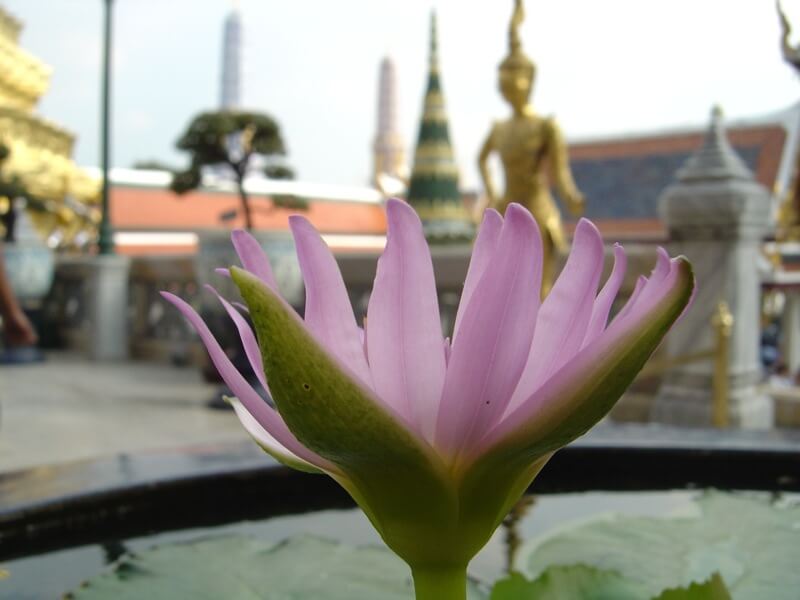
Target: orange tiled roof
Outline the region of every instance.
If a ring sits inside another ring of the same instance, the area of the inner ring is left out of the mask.
[[[198,191],[179,196],[166,189],[115,184],[112,188],[110,201],[112,226],[118,231],[145,230],[179,231],[243,227],[241,215],[227,222],[221,221],[221,214],[238,208],[240,203],[237,195],[223,192],[208,192]],[[321,233],[384,234],[386,230],[386,219],[381,205],[361,202],[336,202],[311,200],[307,211],[302,212]],[[251,196],[251,203],[255,228],[266,230],[288,230],[288,216],[298,211],[273,207],[271,201],[263,196]]]

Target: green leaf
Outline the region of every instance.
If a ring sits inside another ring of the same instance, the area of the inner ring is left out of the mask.
[[[345,478],[333,475],[348,491],[365,512],[388,545],[412,566],[465,566],[478,548],[473,540],[464,540],[463,531],[457,524],[458,513],[454,488],[441,460],[432,449],[387,412],[371,392],[342,370],[341,366],[313,338],[290,308],[258,279],[234,266],[230,272],[248,306],[255,328],[271,393],[288,427],[303,444],[339,467]]]
[[[521,574],[515,573],[497,582],[493,588],[489,600],[648,600],[649,596],[643,584],[625,578],[615,571],[601,570],[581,564],[567,566],[551,566],[531,582]],[[686,587],[671,588],[651,600],[732,600],[724,582],[718,573],[714,573],[710,579],[701,583],[693,583]]]
[[[298,600],[309,599],[332,600],[412,600],[414,596],[410,570],[402,561],[384,549],[371,547],[347,547],[331,541],[308,537],[295,538],[278,544],[246,537],[222,537],[189,543],[160,546],[136,555],[124,557],[109,570],[83,584],[70,595],[75,600],[142,600],[175,600],[179,599],[206,600]],[[485,596],[474,583],[470,583],[468,600],[485,600]]]
[[[644,584],[651,597],[669,588],[709,579],[717,571],[736,600],[796,600],[800,582],[800,506],[779,507],[766,500],[748,496],[709,492],[690,506],[690,514],[673,518],[609,517],[561,531],[521,550],[520,564],[524,564],[529,575],[536,576],[552,566],[580,563],[617,571],[627,578]]]
[[[584,565],[573,565],[565,567],[559,566],[549,568],[533,581],[528,580],[520,574],[513,574],[506,578],[497,582],[491,592],[490,600],[646,600],[647,596],[641,585],[626,579],[614,571],[603,571]]]
[[[715,572],[710,579],[702,583],[692,583],[688,587],[674,588],[665,591],[653,600],[732,600],[723,580],[719,574]]]

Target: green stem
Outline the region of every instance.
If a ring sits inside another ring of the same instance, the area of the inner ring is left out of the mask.
[[[467,579],[466,574],[466,568],[456,568],[420,569],[412,569],[415,588],[416,600],[466,600]]]

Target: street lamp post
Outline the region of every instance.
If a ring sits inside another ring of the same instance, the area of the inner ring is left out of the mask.
[[[102,180],[101,205],[101,220],[99,228],[98,247],[100,255],[109,255],[114,254],[114,243],[109,211],[109,202],[110,182],[109,178],[110,146],[110,116],[111,60],[112,10],[113,0],[104,0],[103,66],[102,77],[101,135],[101,158]]]
[[[130,262],[129,257],[115,253],[109,208],[110,192],[109,164],[110,160],[110,115],[112,14],[113,0],[103,0],[104,12],[101,128],[102,211],[97,244],[99,253],[89,259],[88,296],[87,316],[91,327],[89,333],[89,355],[96,360],[125,360],[129,353],[128,341],[129,325],[127,316]]]

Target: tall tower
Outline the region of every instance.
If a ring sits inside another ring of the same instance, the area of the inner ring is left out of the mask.
[[[431,20],[429,72],[411,179],[406,199],[417,211],[422,221],[426,236],[431,241],[445,242],[471,239],[474,229],[463,203],[458,184],[458,173],[449,136],[449,127],[440,78],[437,49],[436,15],[432,12]]]
[[[238,7],[238,2],[234,2],[233,8],[225,20],[223,34],[223,46],[220,95],[220,108],[224,110],[237,110],[241,105],[241,34],[242,30],[241,17]]]
[[[381,62],[380,68],[376,135],[373,145],[373,183],[379,188],[383,187],[379,178],[386,176],[402,181],[408,176],[405,160],[404,142],[398,128],[397,117],[397,91],[395,65],[389,57],[385,57]]]

